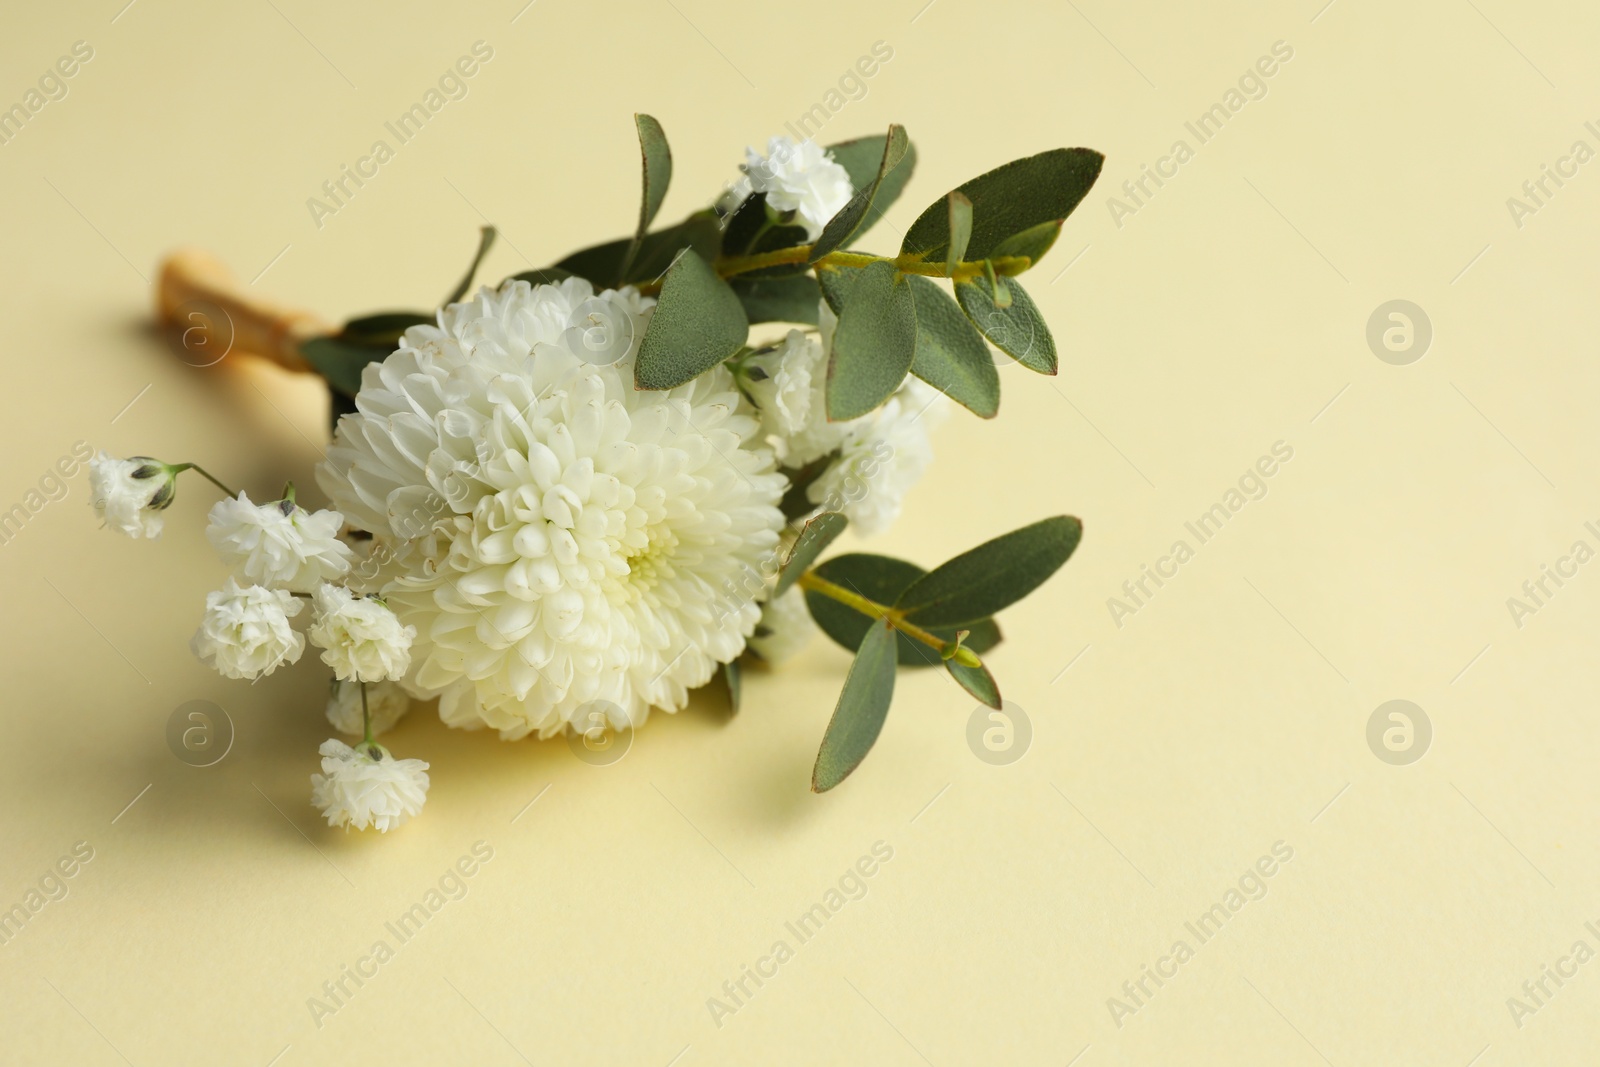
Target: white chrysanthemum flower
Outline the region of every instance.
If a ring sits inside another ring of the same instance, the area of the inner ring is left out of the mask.
[[[367,685],[367,706],[373,735],[376,736],[391,730],[410,709],[412,699],[398,683],[386,681]],[[341,733],[358,737],[363,737],[363,709],[360,683],[346,680],[334,680],[326,710],[326,716],[331,725]]]
[[[850,201],[853,191],[848,172],[811,139],[797,143],[786,135],[770,137],[765,157],[754,147],[747,148],[747,161],[742,168],[746,177],[736,188],[736,192],[766,193],[766,203],[777,212],[797,212],[797,221],[805,227],[809,241],[815,241],[831,218]]]
[[[224,589],[207,594],[206,609],[199,628],[191,641],[191,648],[199,659],[226,677],[251,679],[271,673],[280,665],[296,662],[304,650],[305,638],[293,630],[289,620],[300,613],[302,606],[288,591],[268,589],[258,585],[241,586],[230,576]]]
[[[323,583],[314,595],[315,618],[307,634],[312,643],[324,650],[321,657],[338,678],[364,682],[376,682],[403,677],[409,669],[411,658],[410,650],[417,633],[415,627],[404,625],[390,608],[379,600],[355,595],[343,587]]]
[[[776,664],[791,658],[803,649],[818,630],[805,603],[803,592],[798,586],[793,586],[782,595],[764,604],[761,619],[750,641],[751,648],[765,661]]]
[[[256,505],[242,491],[238,497],[219,500],[210,510],[206,536],[224,562],[245,577],[263,585],[284,587],[294,591],[309,592],[320,582],[344,576],[349,570],[353,552],[338,536],[344,521],[339,512],[326,510],[310,513],[288,500]]]
[[[818,338],[792,330],[778,350],[745,360],[745,387],[761,411],[763,432],[784,466],[796,471],[837,452],[836,457],[807,486],[807,499],[824,509],[843,512],[860,535],[869,536],[884,531],[898,516],[904,494],[918,481],[932,457],[928,434],[947,414],[947,399],[936,390],[910,375],[881,407],[856,419],[831,423],[826,416],[826,366],[837,319],[825,301],[820,305]]]
[[[163,526],[163,510],[170,505],[175,493],[176,472],[169,465],[148,457],[117,459],[102,450],[90,463],[91,506],[106,525],[132,538],[158,538]]]
[[[373,534],[402,571],[382,587],[386,602],[418,632],[408,686],[440,698],[440,716],[453,726],[493,726],[509,739],[591,725],[586,711],[603,707],[613,728],[641,725],[652,706],[676,711],[716,668],[740,653],[760,614],[749,589],[776,548],[784,480],[757,439],[759,422],[721,366],[672,391],[640,391],[633,386],[635,343],[619,361],[596,366],[570,331],[595,299],[630,317],[633,338],[642,338],[651,302],[630,290],[595,294],[587,282],[570,278],[556,286],[512,282],[440,312],[439,326],[412,327],[397,352],[366,368],[355,414],[343,417],[318,481],[352,524]]]
[[[370,826],[387,833],[421,812],[429,785],[428,762],[413,759],[396,760],[383,746],[375,744],[354,748],[336,739],[329,739],[320,746],[322,773],[311,775],[313,805],[321,810],[330,825],[363,830]]]

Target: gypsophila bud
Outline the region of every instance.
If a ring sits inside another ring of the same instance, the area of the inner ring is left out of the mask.
[[[321,658],[340,678],[370,683],[404,676],[410,665],[410,648],[417,632],[415,627],[402,625],[392,610],[379,600],[352,595],[347,589],[324,582],[317,590],[315,596],[315,619],[308,631],[309,640],[324,650]]]
[[[172,504],[175,495],[176,468],[148,456],[117,459],[102,450],[90,463],[91,505],[107,526],[133,538],[157,538],[162,530],[163,516],[159,513]]]
[[[190,645],[197,657],[226,677],[251,679],[271,673],[279,666],[297,661],[304,650],[305,638],[293,630],[289,620],[300,613],[302,606],[290,593],[255,585],[242,587],[230,576],[223,590],[208,594],[205,615]]]

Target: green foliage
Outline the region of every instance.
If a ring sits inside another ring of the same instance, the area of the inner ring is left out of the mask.
[[[1081,540],[1082,522],[1074,517],[1058,516],[1012,531],[957,556],[907,585],[893,603],[907,621],[927,627],[958,626],[988,617],[1032,592],[1066,562]]]
[[[835,512],[824,512],[809,521],[802,530],[780,569],[772,595],[772,600],[783,595],[817,558],[846,528],[848,521],[843,514]]]
[[[897,199],[914,173],[917,157],[915,146],[907,142],[904,154],[899,163],[879,180],[882,160],[891,134],[863,137],[828,147],[828,153],[848,173],[853,189],[860,190],[876,180],[877,186],[870,207],[855,230],[854,237],[860,238],[874,225]]]
[[[949,659],[944,663],[950,675],[970,694],[989,707],[997,709],[1002,708],[1002,700],[997,683],[987,668],[981,664],[975,667],[967,666]]]
[[[627,276],[666,194],[670,182],[672,170],[671,152],[663,130],[658,121],[647,114],[639,113],[634,116],[640,144],[642,165],[642,190],[639,220],[636,231],[622,262],[622,275]]]
[[[742,347],[748,335],[748,322],[738,296],[696,252],[688,248],[666,274],[659,300],[642,339],[635,367],[635,385],[642,389],[669,389],[689,381],[727,359]]]
[[[325,379],[332,390],[353,398],[359,390],[362,372],[367,363],[382,360],[392,351],[392,347],[377,347],[346,342],[334,336],[309,339],[301,344],[300,351],[303,358]]]
[[[470,288],[480,265],[494,244],[498,233],[493,226],[485,226],[480,229],[480,243],[475,255],[461,280],[442,303],[446,305],[459,302]]]
[[[1040,373],[1052,375],[1057,373],[1058,361],[1054,340],[1042,315],[1035,304],[1015,278],[993,279],[979,275],[971,280],[955,283],[955,294],[961,308],[985,339],[1018,361],[1022,366]],[[995,295],[1002,287],[1005,295],[1004,306]]]
[[[893,604],[903,590],[926,573],[920,566],[896,558],[866,553],[851,553],[831,558],[814,569],[818,576],[880,604]],[[804,596],[813,619],[828,637],[852,653],[858,648],[872,620],[858,611],[824,595],[807,589]],[[897,636],[897,660],[901,666],[920,667],[941,665],[938,651],[900,632]],[[1002,634],[993,619],[963,627],[972,631],[963,644],[977,653],[986,652],[1000,642]],[[927,627],[932,633],[947,640],[954,640],[956,627],[942,629]]]
[[[880,188],[892,172],[902,165],[910,150],[910,142],[902,126],[891,125],[885,138],[883,150],[878,169],[872,180],[862,185],[857,185],[852,177],[852,185],[856,190],[853,196],[827,224],[812,248],[808,261],[814,263],[829,253],[846,245],[862,230],[875,209],[875,199]]]
[[[624,271],[624,261],[634,239],[625,238],[584,249],[571,254],[555,266],[587,280],[598,289],[617,288],[624,284],[649,283],[661,277],[685,248],[691,248],[707,262],[714,261],[718,255],[722,234],[719,219],[713,211],[705,210],[690,216],[682,222],[646,235],[631,265]]]
[[[916,301],[917,333],[912,373],[983,418],[992,418],[998,411],[1000,385],[998,369],[982,336],[948,293],[932,280],[918,276],[908,276],[907,280]]]
[[[960,263],[964,261],[970,240],[972,229],[973,206],[970,200],[958,190],[947,194],[949,236],[946,254],[946,275],[953,275]]]
[[[965,258],[971,262],[998,256],[1004,242],[1027,232],[1048,227],[1058,231],[1063,221],[1082,200],[1098,177],[1104,158],[1101,153],[1085,148],[1055,149],[1008,163],[969,181],[957,189],[972,203],[972,230]],[[925,260],[938,261],[946,258],[952,240],[948,203],[943,198],[925,210],[906,233],[900,252]],[[1023,247],[1048,248],[1050,243],[1033,235]]]
[[[575,276],[572,272],[558,267],[536,268],[511,276],[510,280],[527,281],[530,285],[555,284]]]
[[[896,669],[894,632],[885,622],[879,621],[870,625],[847,675],[839,700],[825,732],[813,772],[812,790],[819,793],[833,789],[860,764],[879,736],[892,700]]]
[[[806,227],[792,223],[794,213],[778,213],[768,205],[764,193],[756,193],[746,198],[729,219],[722,239],[722,256],[735,256],[754,254],[805,244],[807,237]],[[750,272],[748,276],[752,278],[803,276],[806,266],[803,262]]]
[[[729,283],[743,306],[749,323],[783,322],[818,325],[821,293],[817,280],[807,273],[778,278],[759,278],[735,277]]]
[[[742,697],[742,668],[739,660],[735,659],[721,664],[721,671],[728,693],[730,714],[736,715],[740,709]]]
[[[357,346],[383,348],[386,354],[397,346],[406,329],[416,325],[433,325],[436,321],[436,315],[426,312],[395,311],[376,313],[349,320],[335,337],[343,343]]]
[[[908,281],[887,262],[877,261],[860,270],[835,332],[827,370],[826,401],[828,418],[836,422],[861,417],[881,405],[900,385],[913,364],[917,339],[916,302]]]

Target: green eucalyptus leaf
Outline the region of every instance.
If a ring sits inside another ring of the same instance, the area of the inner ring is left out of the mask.
[[[893,604],[902,592],[926,572],[920,566],[895,558],[866,553],[851,553],[829,559],[814,569],[819,576],[880,604]],[[871,618],[835,600],[810,590],[804,590],[807,607],[819,627],[833,641],[849,651],[856,651],[872,622]],[[939,666],[942,662],[939,651],[897,632],[897,659],[902,666],[915,667]],[[959,626],[972,632],[963,644],[980,655],[1000,643],[1002,634],[993,619]],[[945,640],[954,640],[957,627],[923,627]]]
[[[754,278],[736,277],[730,281],[730,285],[742,303],[748,320],[752,325],[767,322],[784,322],[816,325],[819,320],[820,289],[816,279],[808,275],[802,274],[783,278]]]
[[[996,250],[1008,239],[1046,225],[1059,225],[1083,199],[1100,173],[1104,158],[1100,152],[1084,148],[1056,149],[1014,161],[966,182],[958,189],[973,205],[973,226],[965,257],[972,262],[1001,254]],[[951,237],[948,203],[943,199],[925,209],[906,233],[901,252],[930,261],[941,261],[947,258]]]
[[[772,596],[772,600],[783,595],[804,572],[814,563],[817,558],[844,530],[849,523],[843,514],[835,512],[824,512],[809,521],[802,530],[780,569]]]
[[[671,179],[672,163],[670,148],[660,123],[648,114],[638,113],[634,116],[640,144],[642,164],[642,191],[640,213],[636,232],[622,261],[622,274],[627,276],[666,194]]]
[[[1062,223],[1058,221],[1050,221],[1020,232],[1000,242],[991,252],[991,258],[999,258],[1009,256],[1026,256],[1035,264],[1048,252],[1061,232]]]
[[[902,164],[910,150],[910,142],[902,126],[891,125],[885,138],[883,152],[877,172],[869,183],[857,189],[849,201],[829,221],[813,246],[808,260],[813,263],[852,240],[863,228],[873,210],[877,192],[886,178]]]
[[[480,231],[480,243],[475,255],[462,279],[443,303],[447,305],[459,302],[470,288],[480,265],[494,244],[498,233],[493,226],[483,226]]]
[[[971,235],[973,206],[970,200],[958,190],[948,194],[948,229],[950,234],[946,256],[946,275],[953,275],[958,264],[963,261],[969,244]]]
[[[644,389],[669,389],[689,381],[735,354],[747,339],[749,324],[737,295],[696,252],[688,248],[666,274],[659,300],[641,341],[635,369],[636,388]]]
[[[1082,523],[1076,517],[1062,516],[1049,518],[995,538],[952,559],[913,582],[901,592],[894,605],[909,622],[930,628],[960,626],[969,620],[982,620],[1028,595],[1065,563],[1082,539]]]
[[[731,257],[761,253],[805,244],[807,239],[806,227],[792,223],[793,212],[781,214],[768,207],[764,193],[756,193],[747,198],[735,211],[729,220],[722,239],[722,255]],[[756,278],[803,273],[807,267],[803,263],[782,265],[749,272],[744,276]]]
[[[849,670],[837,704],[826,730],[813,772],[812,790],[819,793],[832,789],[845,779],[860,764],[879,736],[892,700],[896,673],[895,632],[883,621],[871,625]]]
[[[1041,313],[1014,277],[998,279],[1009,301],[1003,307],[996,301],[994,283],[982,275],[955,284],[955,295],[962,309],[986,340],[1017,360],[1021,365],[1037,372],[1052,375],[1057,373],[1058,360],[1053,338]]]
[[[907,276],[916,301],[917,337],[912,373],[983,418],[992,418],[997,413],[1000,393],[999,371],[983,338],[952,297],[935,282],[921,276]]]
[[[340,341],[357,346],[382,347],[391,350],[397,346],[406,329],[415,325],[433,325],[437,321],[435,313],[416,311],[393,311],[370,314],[347,321],[336,336]]]
[[[682,222],[646,235],[629,270],[623,273],[623,261],[632,243],[632,238],[619,239],[575,252],[559,262],[555,267],[590,281],[597,289],[616,288],[623,284],[655,281],[670,267],[684,248],[692,248],[706,261],[714,260],[718,254],[722,233],[718,218],[713,211],[705,210],[690,216]]]
[[[981,664],[976,667],[965,666],[952,659],[944,662],[948,672],[968,693],[975,697],[982,703],[997,710],[1002,708],[1002,700],[997,683],[987,668]]]
[[[312,338],[299,345],[300,354],[328,383],[333,390],[352,397],[359,391],[363,369],[368,363],[383,360],[393,348],[355,344],[333,337]]]
[[[848,296],[862,273],[861,269],[850,267],[835,267],[824,265],[818,265],[815,270],[815,276],[823,297],[836,315],[841,312]]]
[[[873,135],[829,146],[828,152],[846,171],[850,178],[853,191],[859,191],[877,179],[879,184],[872,198],[872,205],[854,233],[858,239],[877,223],[898,198],[914,173],[917,157],[915,146],[908,142],[905,153],[899,164],[879,181],[878,177],[889,135]]]
[[[828,363],[825,397],[829,421],[842,421],[863,416],[882,404],[901,385],[914,360],[917,336],[916,301],[910,286],[888,261],[877,261],[861,269],[839,318]]]

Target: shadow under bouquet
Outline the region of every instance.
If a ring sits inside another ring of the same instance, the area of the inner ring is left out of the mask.
[[[671,178],[671,154],[659,123],[638,114],[644,189],[635,233],[471,292],[495,233],[486,227],[475,259],[440,310],[364,314],[336,328],[244,295],[215,260],[193,250],[173,254],[162,268],[157,311],[191,362],[214,362],[237,351],[325,378],[337,426],[316,480],[332,507],[308,512],[288,485],[279,499],[256,501],[196,464],[100,455],[91,465],[93,506],[107,525],[132,537],[157,537],[180,475],[192,471],[220,491],[205,532],[231,574],[208,598],[191,647],[200,659],[229,678],[255,679],[300,659],[309,640],[334,676],[327,719],[354,742],[325,741],[311,799],[333,826],[391,830],[423,808],[428,763],[395,756],[376,740],[418,700],[435,700],[447,725],[495,729],[506,740],[571,733],[596,742],[643,724],[652,708],[676,712],[698,687],[720,683],[737,711],[742,662],[785,660],[819,630],[855,655],[814,764],[813,790],[831,790],[857,767],[880,734],[899,667],[943,669],[982,703],[1000,707],[999,686],[981,658],[1002,639],[994,615],[1036,588],[1067,560],[1082,536],[1078,519],[1053,516],[998,537],[930,570],[890,556],[854,552],[817,562],[846,526],[874,535],[894,522],[904,493],[930,462],[929,430],[954,403],[985,419],[999,410],[998,358],[1054,375],[1058,357],[1048,327],[1017,277],[1041,260],[1098,175],[1103,156],[1086,148],[1054,149],[986,172],[931,204],[909,227],[895,255],[855,250],[911,178],[916,153],[902,128],[828,147],[776,137],[747,161],[714,204],[674,225],[651,229]]]

